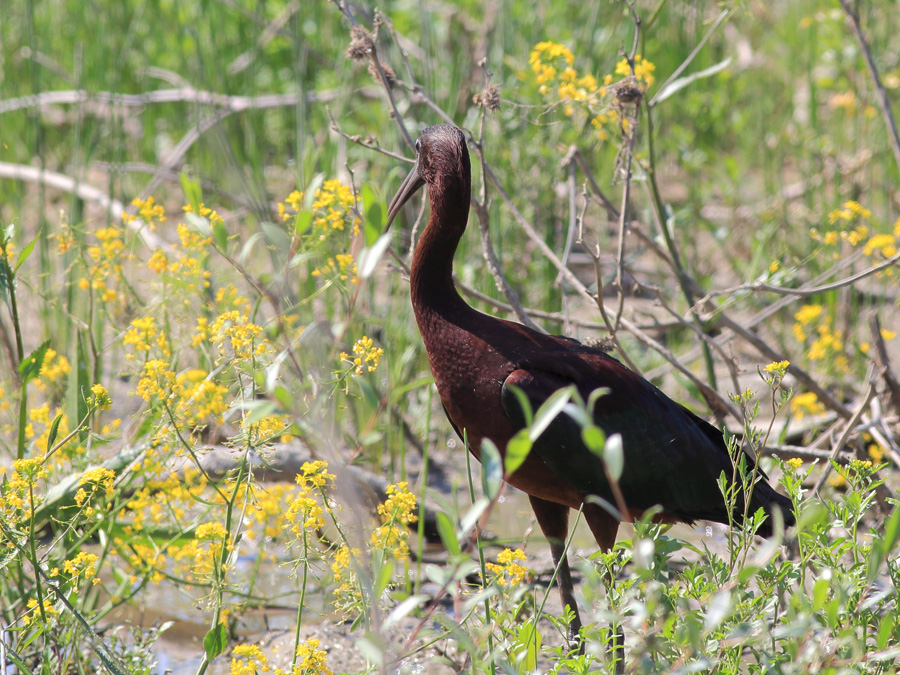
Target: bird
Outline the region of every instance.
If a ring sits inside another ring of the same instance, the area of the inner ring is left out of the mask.
[[[545,334],[518,323],[482,313],[467,304],[456,289],[452,275],[453,259],[467,225],[471,194],[471,167],[465,134],[453,124],[438,124],[424,129],[415,143],[416,162],[389,205],[385,232],[416,191],[427,185],[430,217],[416,245],[410,269],[411,302],[442,406],[455,432],[467,441],[470,452],[480,461],[483,441],[490,440],[504,456],[507,444],[527,423],[519,395],[523,392],[534,410],[561,388],[574,387],[584,401],[593,400],[592,419],[607,435],[620,434],[624,462],[617,488],[632,520],[652,508],[661,509],[657,518],[665,522],[740,522],[743,511],[742,499],[730,514],[717,480],[723,472],[730,483],[735,468],[722,432],[678,403],[609,354],[568,337]],[[601,550],[613,548],[622,515],[602,504],[617,501],[602,459],[585,445],[578,422],[562,411],[538,438],[522,464],[503,480],[527,494],[537,522],[550,545],[562,605],[573,611],[568,630],[570,646],[579,644],[580,619],[565,548],[570,510],[580,509]],[[756,532],[770,537],[773,511],[779,510],[786,527],[794,523],[791,500],[778,493],[759,470],[760,479],[752,488],[749,514],[762,508],[769,516]],[[597,388],[606,392],[590,399]]]

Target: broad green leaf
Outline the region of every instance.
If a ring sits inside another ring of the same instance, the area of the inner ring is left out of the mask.
[[[521,429],[507,443],[504,461],[504,467],[505,475],[508,476],[515,472],[524,462],[532,449],[532,442],[529,436],[527,429]]]
[[[325,180],[325,174],[321,172],[315,175],[304,191],[303,210],[313,211],[313,205],[315,201],[316,194],[323,184]]]
[[[536,441],[552,422],[562,411],[571,400],[576,388],[572,385],[556,391],[542,404],[536,413],[534,421],[529,429],[529,437],[532,442]]]
[[[606,466],[611,478],[617,482],[620,480],[624,467],[624,454],[621,434],[614,434],[607,438],[604,451],[604,459]]]
[[[228,233],[223,223],[217,220],[217,221],[211,223],[212,237],[217,249],[224,252],[227,248],[228,238]]]
[[[411,595],[397,605],[389,614],[382,625],[380,630],[387,630],[398,623],[405,618],[418,606],[428,600],[430,596],[420,594],[418,595]]]
[[[477,499],[462,518],[460,524],[460,528],[459,539],[465,539],[477,523],[490,503],[490,500],[482,497]]]
[[[525,392],[520,388],[514,385],[508,385],[508,389],[513,392],[519,404],[524,416],[526,426],[529,427],[533,424],[533,419],[534,419],[532,406]]]
[[[455,527],[450,518],[444,512],[438,511],[436,514],[436,523],[438,531],[445,548],[451,556],[458,555],[461,550]]]
[[[49,429],[46,447],[47,451],[50,451],[53,447],[56,441],[58,434],[59,426],[63,417],[63,413],[59,413],[54,419]]]
[[[27,244],[18,256],[14,271],[16,274],[22,265],[30,256],[32,252],[37,241],[37,236]]]
[[[298,212],[294,219],[293,227],[295,236],[301,236],[308,230],[312,223],[314,214],[312,211],[303,209]]]
[[[493,500],[498,494],[503,474],[503,466],[500,453],[495,444],[488,439],[483,439],[481,445],[482,483],[483,492],[489,499]]]
[[[706,78],[716,74],[727,68],[731,62],[731,56],[724,60],[710,67],[687,76],[681,77],[668,84],[664,89],[657,93],[653,100],[654,105],[660,103],[690,84],[697,80]]]
[[[249,401],[243,404],[243,408],[245,412],[249,411],[241,424],[245,427],[249,427],[272,414],[278,408],[274,402],[265,400],[256,400],[254,401]]]
[[[189,177],[184,171],[179,174],[179,179],[188,204],[190,204],[195,213],[199,213],[200,204],[202,203],[202,189],[199,182]]]
[[[606,441],[606,436],[602,429],[594,424],[590,424],[582,428],[581,433],[582,439],[590,452],[597,456],[602,458],[604,455],[604,449]]]
[[[883,540],[884,542],[884,551],[885,555],[889,555],[900,538],[900,506],[895,506],[891,515],[885,524]]]
[[[731,592],[726,589],[715,595],[707,610],[704,622],[704,628],[708,631],[718,627],[721,622],[731,613],[732,599]]]
[[[380,236],[376,242],[370,247],[363,249],[360,254],[358,264],[358,276],[363,279],[370,277],[375,270],[379,262],[390,244],[392,233],[389,232]]]
[[[19,364],[18,371],[23,385],[28,384],[38,376],[43,365],[47,350],[49,349],[50,341],[48,340],[43,343],[29,355]]]
[[[204,650],[208,659],[212,660],[224,652],[228,643],[228,638],[227,627],[224,623],[220,623],[208,632],[204,638],[203,642]]]

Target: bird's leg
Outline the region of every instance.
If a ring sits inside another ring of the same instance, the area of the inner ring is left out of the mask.
[[[605,551],[610,551],[615,544],[616,536],[618,531],[619,521],[603,508],[596,503],[585,503],[583,507],[583,514],[600,548]],[[612,648],[616,662],[616,674],[624,674],[625,668],[624,632],[621,624],[615,623],[610,627],[613,634],[614,643]],[[615,583],[614,575],[610,573],[607,581],[609,586]]]
[[[582,625],[574,593],[574,587],[565,549],[568,527],[568,517],[569,507],[541,499],[530,494],[529,498],[538,523],[550,546],[553,561],[558,571],[556,579],[563,607],[569,606],[575,616],[569,625],[567,639],[570,653],[578,654],[583,653],[584,646],[579,634]]]

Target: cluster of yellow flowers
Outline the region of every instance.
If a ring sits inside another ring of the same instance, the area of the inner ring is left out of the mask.
[[[645,60],[640,54],[636,54],[634,60],[634,76],[636,80],[647,88],[653,85],[656,77],[652,74],[655,70],[655,66],[652,62]],[[631,67],[627,59],[623,58],[616,64],[615,74],[627,77],[632,75]]]
[[[269,445],[277,439],[282,443],[289,443],[293,438],[289,431],[293,422],[290,416],[273,414],[266,416],[247,425],[248,417],[245,413],[241,420],[242,438],[246,446],[257,448]]]
[[[795,313],[795,322],[793,328],[794,336],[797,341],[802,343],[807,341],[810,336],[809,329],[814,328],[814,339],[811,340],[807,353],[808,358],[814,361],[828,360],[828,364],[845,373],[849,368],[849,360],[844,352],[844,338],[843,331],[833,328],[831,316],[823,313],[824,307],[818,304],[807,304]]]
[[[36,618],[41,616],[41,611],[36,611],[39,604],[36,599],[32,598],[26,602],[28,613],[22,617],[23,624],[28,627]],[[58,612],[50,599],[45,598],[42,604],[44,616],[51,620],[57,616]]]
[[[362,594],[354,568],[354,562],[361,554],[361,550],[343,545],[336,550],[333,555],[331,567],[333,579],[336,585],[334,592],[334,606],[340,612],[347,612],[352,608],[361,606]]]
[[[94,582],[99,582],[99,579],[95,579],[96,571],[97,555],[89,552],[81,551],[73,559],[67,560],[64,564],[64,571],[74,579],[80,576],[86,580],[94,578]]]
[[[365,335],[352,346],[353,358],[345,352],[340,353],[340,361],[350,364],[351,368],[356,376],[362,376],[364,369],[370,372],[374,372],[377,368],[384,353],[384,349],[380,347],[375,347],[372,339]]]
[[[497,557],[497,563],[486,563],[486,568],[495,576],[496,582],[499,586],[504,586],[508,585],[513,586],[520,584],[527,575],[529,570],[521,564],[527,559],[524,553],[521,549],[512,550],[507,548],[500,552]]]
[[[48,348],[45,353],[43,362],[39,373],[39,377],[32,381],[39,390],[46,391],[48,383],[64,389],[65,379],[71,372],[71,368],[69,360],[64,356],[57,353],[53,348]]]
[[[352,253],[343,253],[327,259],[326,263],[322,266],[316,268],[312,273],[313,276],[320,277],[325,277],[333,280],[348,281],[353,285],[358,284],[358,267]]]
[[[870,227],[871,211],[852,199],[828,214],[829,225],[841,225],[841,229],[827,231],[822,233],[816,228],[811,228],[810,235],[813,240],[820,241],[827,246],[835,246],[843,242],[853,247],[863,245],[863,251],[866,256],[874,256],[878,254],[884,258],[890,258],[896,255],[900,249],[900,217],[893,225],[890,233],[879,233],[870,235]],[[882,273],[890,277],[895,270],[889,268]],[[840,257],[840,252],[836,250],[831,253],[835,260]]]
[[[298,646],[296,653],[295,664],[293,668],[286,670],[270,664],[268,658],[259,646],[246,644],[236,646],[232,653],[233,657],[230,663],[230,675],[259,675],[267,673],[274,675],[333,675],[332,670],[327,667],[327,653],[319,648],[320,642],[317,638],[309,638],[305,643]]]
[[[825,409],[823,404],[819,401],[815,393],[811,392],[807,392],[799,395],[795,395],[791,401],[791,412],[798,420],[803,418],[806,414],[817,415],[824,413]]]
[[[51,450],[48,446],[51,428],[56,417],[61,417],[57,429],[57,442],[68,435],[69,431],[68,416],[59,409],[51,411],[49,401],[28,410],[29,422],[26,427],[25,434],[26,438],[33,442],[35,452],[40,456],[44,456]],[[73,439],[62,448],[64,455],[71,455],[77,447],[76,439]],[[41,429],[39,435],[37,429]]]
[[[90,497],[99,492],[103,492],[107,498],[112,497],[114,490],[114,483],[116,475],[114,471],[103,467],[95,467],[84,472],[79,480],[80,487],[76,494],[75,501],[80,508]],[[90,494],[88,491],[84,486],[89,486]]]
[[[313,213],[312,226],[319,231],[319,239],[324,240],[329,232],[334,230],[343,231],[346,226],[350,226],[354,235],[358,233],[361,222],[354,212],[355,204],[355,198],[350,187],[342,184],[338,179],[330,179],[324,181],[321,187],[315,193],[312,207]],[[294,190],[284,201],[278,204],[278,213],[283,222],[293,217],[302,210],[304,199],[304,193]]]
[[[633,71],[627,59],[622,59],[616,64],[615,74],[604,75],[602,86],[592,74],[580,74],[574,67],[574,57],[571,51],[563,45],[548,41],[536,44],[528,58],[541,94],[547,99],[564,103],[564,114],[570,117],[575,114],[575,104],[580,104],[585,110],[601,141],[609,138],[607,127],[620,119],[616,109],[602,103],[612,85],[631,81],[643,91],[653,84],[655,65],[640,55],[635,55]],[[622,76],[617,82],[615,75]]]
[[[328,464],[324,461],[319,460],[312,462],[305,462],[295,480],[298,486],[296,497],[292,500],[284,518],[283,528],[290,531],[300,539],[306,528],[315,530],[325,526],[324,515],[325,511],[331,512],[332,507],[324,491],[328,484],[333,484],[335,476],[327,471]],[[324,506],[318,502],[317,496],[321,498]]]
[[[6,482],[0,489],[0,512],[7,523],[13,524],[30,518],[32,505],[31,501],[32,495],[37,495],[39,491],[35,490],[40,480],[47,477],[48,473],[41,457],[24,459],[13,461],[14,470]]]
[[[217,348],[219,361],[232,357],[240,361],[249,360],[254,356],[265,355],[269,350],[269,344],[267,340],[261,337],[263,331],[262,327],[250,321],[247,313],[237,310],[230,310],[222,313],[208,327],[198,324],[197,336],[201,336],[201,328],[206,339]]]
[[[155,318],[146,316],[133,320],[123,336],[123,344],[127,350],[133,349],[136,353],[143,352],[146,358],[151,349],[157,348],[163,357],[168,358],[172,355],[166,333],[159,328]],[[133,361],[137,356],[127,351],[125,358]]]
[[[165,222],[166,219],[165,210],[162,205],[155,202],[155,198],[151,195],[145,200],[136,197],[131,204],[138,209],[138,213],[151,230],[154,230],[157,223]],[[123,211],[122,216],[123,223],[130,224],[136,220],[136,216]]]
[[[390,551],[396,559],[404,558],[409,554],[408,541],[408,525],[417,522],[418,518],[415,512],[417,498],[408,488],[406,480],[394,485],[388,485],[386,501],[378,506],[378,512],[382,524],[371,534],[371,543],[374,548]]]
[[[95,408],[101,410],[109,410],[112,404],[112,401],[109,393],[105,387],[102,384],[98,383],[91,387],[91,395],[86,398],[86,402],[91,408]]]

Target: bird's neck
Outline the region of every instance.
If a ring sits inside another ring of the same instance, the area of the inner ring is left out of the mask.
[[[429,221],[416,247],[411,268],[411,298],[417,317],[430,312],[446,313],[472,311],[459,295],[452,280],[452,265],[455,252],[466,227],[468,216],[470,193],[467,180],[464,187],[430,191],[431,213]]]

